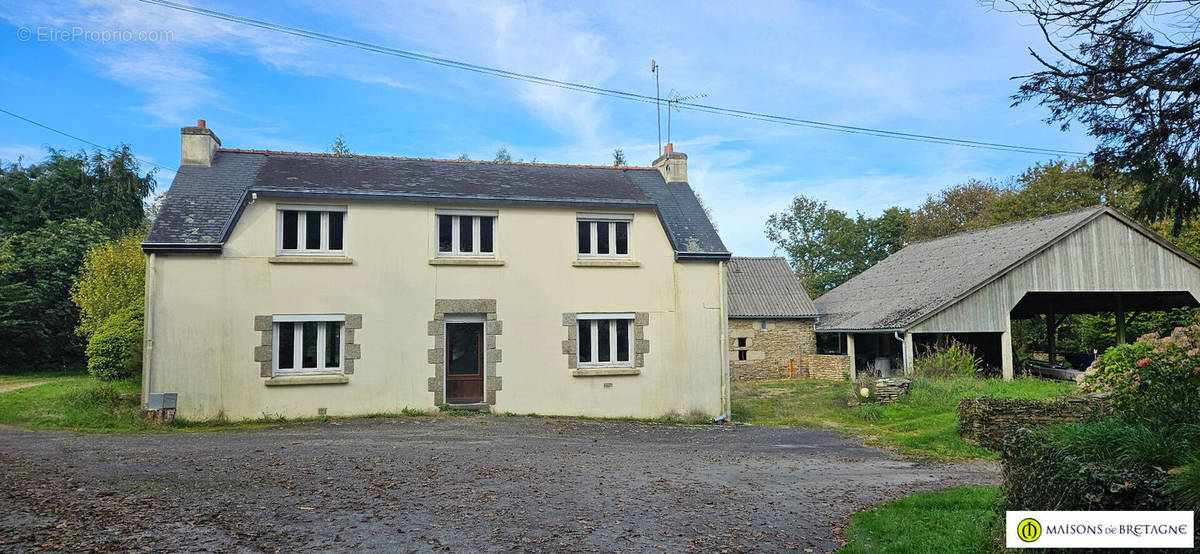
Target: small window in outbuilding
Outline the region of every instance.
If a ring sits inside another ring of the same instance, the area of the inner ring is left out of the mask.
[[[740,361],[747,361],[747,353],[748,339],[744,337],[740,337],[736,339],[737,355],[737,359]]]
[[[759,320],[759,328],[764,331],[767,330],[767,320],[763,319],[764,320]]]
[[[838,355],[847,355],[846,340],[846,335],[843,333],[816,333],[817,354]]]

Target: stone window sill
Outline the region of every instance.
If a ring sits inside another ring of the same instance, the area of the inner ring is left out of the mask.
[[[615,376],[638,375],[642,372],[637,368],[590,368],[588,369],[578,369],[572,370],[572,377],[596,377]]]
[[[341,384],[345,384],[349,382],[349,377],[342,374],[327,374],[323,375],[297,375],[275,376],[264,381],[265,386],[283,386],[306,385]]]
[[[277,256],[268,258],[268,262],[272,264],[352,264],[354,259],[343,256],[298,256]]]
[[[577,259],[572,262],[572,266],[577,267],[640,267],[642,264],[638,261],[634,260],[602,259]]]
[[[466,266],[505,266],[504,260],[484,258],[433,258],[428,261],[429,265]]]

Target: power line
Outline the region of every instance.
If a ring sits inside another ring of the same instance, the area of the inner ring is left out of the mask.
[[[263,21],[165,0],[138,0],[145,3],[280,33],[391,56],[503,78],[661,106],[661,100],[655,97],[613,89],[554,79],[459,61],[376,44]],[[677,102],[675,107],[699,112],[822,130],[936,144],[1042,155],[1067,156],[1085,156],[1086,152],[970,140],[831,123],[751,111],[726,108],[690,102]]]
[[[116,149],[104,146],[100,144],[52,127],[2,108],[0,108],[0,112],[17,119],[33,125],[97,148],[101,150],[116,154],[121,154],[122,152]],[[135,156],[131,156],[136,160],[147,165],[170,172],[174,173],[176,170]]]

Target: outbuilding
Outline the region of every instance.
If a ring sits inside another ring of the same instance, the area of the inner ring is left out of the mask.
[[[814,301],[820,315],[815,329],[819,337],[843,346],[839,352],[852,361],[852,375],[869,368],[882,375],[897,371],[910,372],[919,349],[947,336],[975,346],[986,365],[999,368],[1005,380],[1013,377],[1012,319],[1044,319],[1051,338],[1063,314],[1114,312],[1119,343],[1125,341],[1124,321],[1127,313],[1199,306],[1200,262],[1149,229],[1110,208],[1100,206],[913,243]]]
[[[727,268],[728,298],[729,357],[731,380],[754,380],[805,377],[841,379],[851,371],[847,359],[818,355],[814,329],[817,317],[817,310],[798,278],[783,257],[732,257]]]

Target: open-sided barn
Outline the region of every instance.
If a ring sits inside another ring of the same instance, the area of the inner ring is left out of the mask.
[[[898,365],[909,371],[919,347],[949,335],[975,346],[987,364],[1000,368],[1005,379],[1013,377],[1012,319],[1043,318],[1052,329],[1062,314],[1110,312],[1116,313],[1118,341],[1124,341],[1124,318],[1127,313],[1197,305],[1200,294],[1200,262],[1151,231],[1110,208],[1100,206],[914,243],[817,299],[817,334],[835,334],[843,354],[852,358],[855,372],[870,366],[878,370]]]

